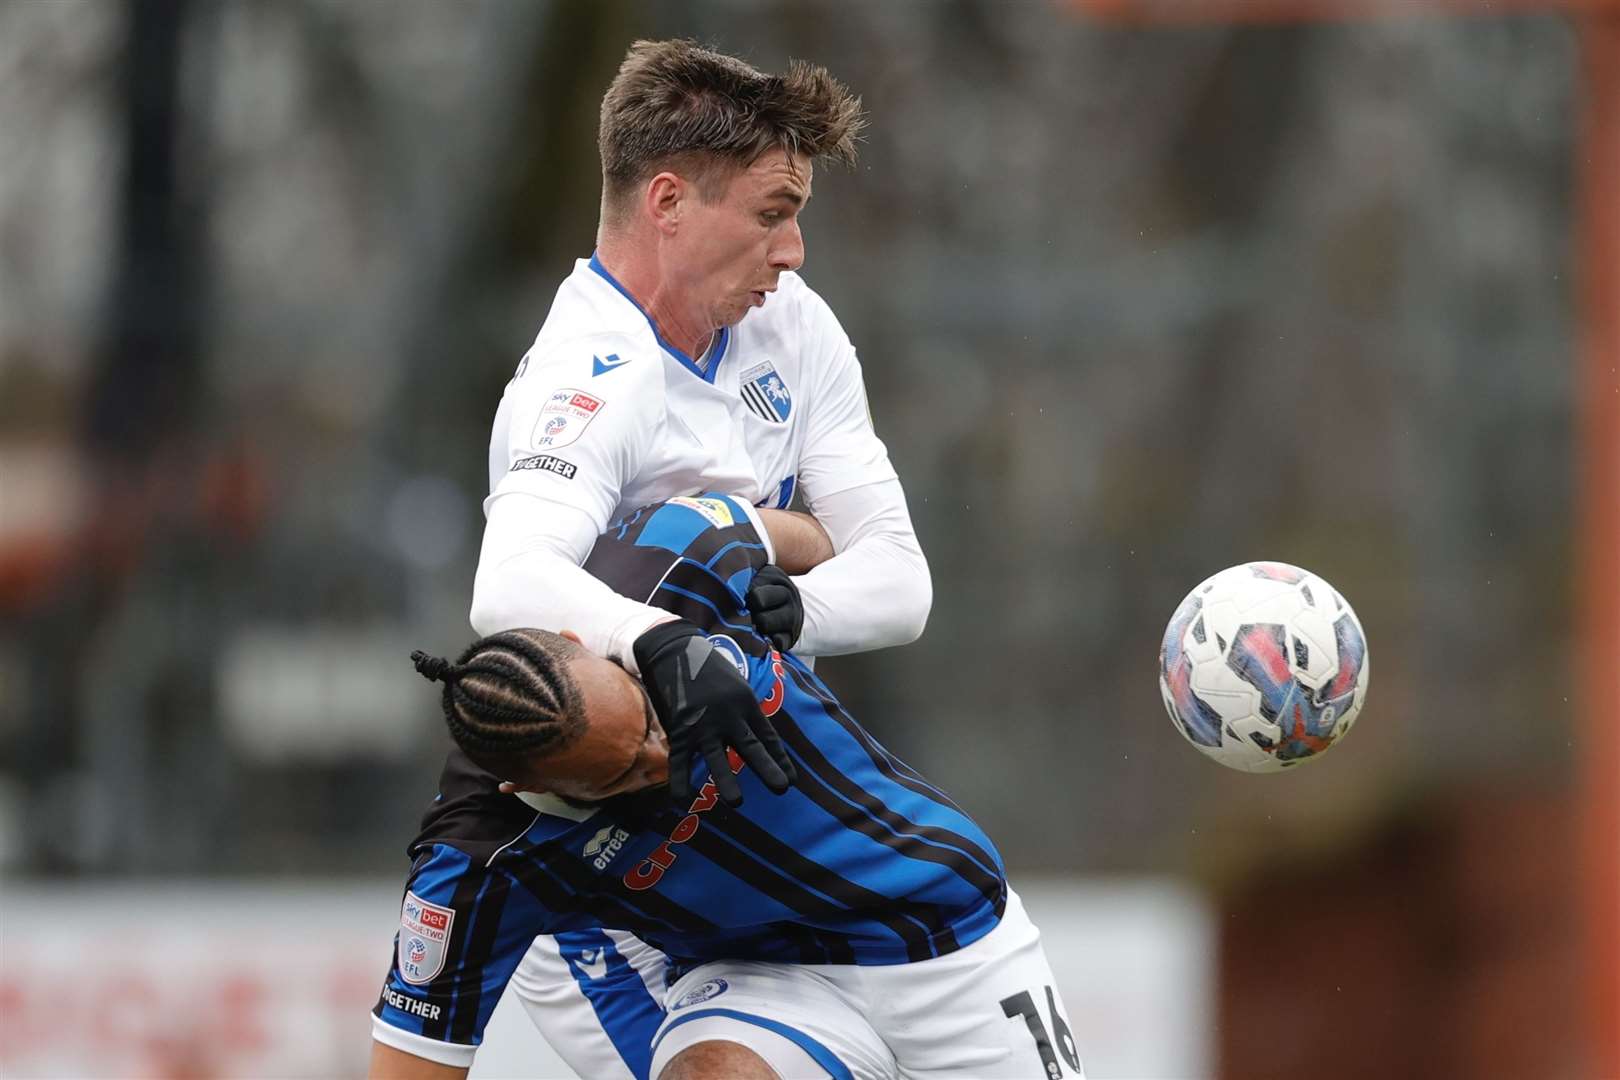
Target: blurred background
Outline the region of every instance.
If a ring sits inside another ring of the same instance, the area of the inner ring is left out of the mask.
[[[872,121],[857,170],[818,172],[804,270],[860,347],[876,423],[906,486],[937,590],[929,629],[914,646],[821,664],[858,717],[988,826],[1046,931],[1092,1077],[1620,1076],[1620,831],[1620,94],[1620,4],[1229,0],[690,2],[12,0],[0,12],[0,1072],[10,1076],[328,1076],[362,1069],[412,836],[447,746],[435,697],[408,668],[408,650],[464,645],[494,404],[573,262],[592,251],[598,192],[596,104],[632,39],[692,35],[772,71],[794,56],[821,62],[863,95]],[[1254,777],[1220,769],[1185,744],[1163,713],[1155,663],[1164,623],[1187,590],[1221,567],[1264,557],[1323,574],[1357,607],[1373,657],[1369,702],[1347,743],[1308,770]],[[481,1075],[556,1075],[521,1023],[492,1035]]]

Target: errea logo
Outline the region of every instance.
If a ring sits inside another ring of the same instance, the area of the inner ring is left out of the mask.
[[[611,824],[603,827],[585,844],[582,854],[585,858],[592,859],[592,865],[598,871],[604,871],[617,855],[629,838],[629,831]]]

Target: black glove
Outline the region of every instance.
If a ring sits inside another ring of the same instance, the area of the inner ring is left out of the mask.
[[[730,807],[742,803],[742,793],[728,762],[726,748],[731,745],[771,792],[784,793],[797,772],[772,724],[763,715],[751,688],[727,657],[714,648],[698,627],[682,619],[656,625],[638,637],[632,647],[646,690],[669,739],[669,781],[672,800],[683,805],[692,800],[690,759],[695,747],[701,753],[710,770],[720,798]]]
[[[787,573],[776,565],[766,564],[755,574],[746,594],[746,601],[756,633],[769,639],[778,651],[786,652],[796,643],[803,629],[804,609],[798,588]]]

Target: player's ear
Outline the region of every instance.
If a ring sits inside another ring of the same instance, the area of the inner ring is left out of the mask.
[[[498,786],[502,794],[512,795],[521,792],[533,794],[548,794],[546,790],[541,788],[524,786],[516,782],[508,781],[501,781]]]
[[[574,631],[565,629],[561,631],[560,636],[563,638],[583,647],[583,642],[581,637]]]
[[[658,174],[651,179],[644,190],[644,209],[655,227],[667,235],[672,235],[677,228],[683,203],[689,193],[687,181],[674,173],[666,171]]]

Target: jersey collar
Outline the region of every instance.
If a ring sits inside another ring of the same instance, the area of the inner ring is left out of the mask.
[[[729,343],[730,327],[722,327],[717,333],[711,349],[711,358],[706,368],[667,341],[659,331],[656,324],[631,294],[602,264],[597,253],[593,252],[589,262],[590,268],[603,278],[631,303],[646,320],[660,346],[697,377],[712,385]]]
[[[570,803],[553,794],[519,791],[514,793],[516,797],[533,809],[545,814],[578,822],[585,821],[601,811],[599,806],[581,806]]]

